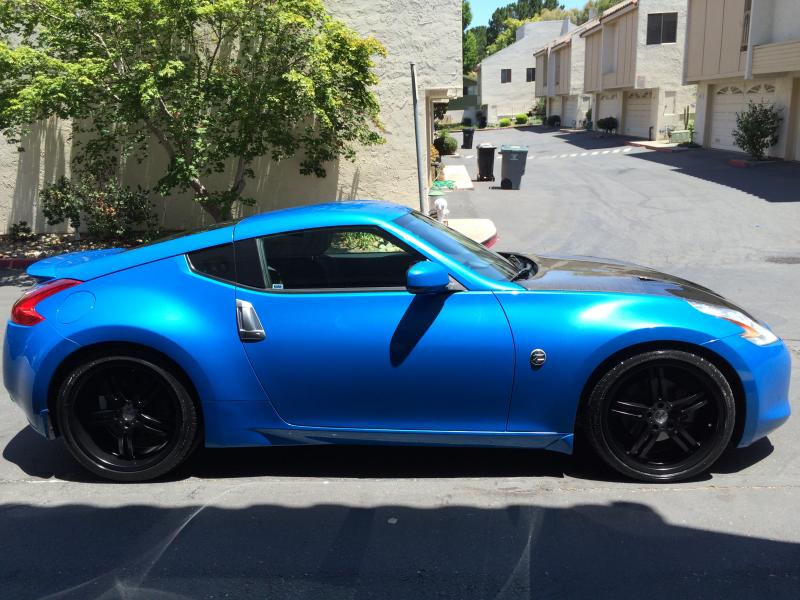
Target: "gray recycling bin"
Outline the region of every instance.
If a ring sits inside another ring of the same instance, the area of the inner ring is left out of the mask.
[[[520,189],[521,180],[526,168],[528,147],[523,146],[501,146],[502,159],[501,176],[501,189],[512,189],[516,190]]]

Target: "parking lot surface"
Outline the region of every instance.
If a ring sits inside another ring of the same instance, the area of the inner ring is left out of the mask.
[[[201,450],[177,473],[165,481],[135,485],[104,483],[80,470],[60,441],[48,442],[34,434],[3,391],[0,395],[0,598],[485,598],[798,597],[800,587],[800,421],[797,415],[769,438],[724,456],[707,477],[662,487],[622,480],[592,461],[528,450],[332,447]],[[474,190],[447,194],[452,216],[493,218],[499,231],[498,249],[618,258],[650,266],[709,285],[770,323],[794,351],[793,409],[800,413],[800,302],[800,165],[783,164],[747,170],[728,167],[722,154],[702,151],[668,154],[632,149],[621,140],[532,129],[476,133],[476,142],[527,144],[531,158],[520,191],[492,189],[498,184],[476,183]],[[25,283],[16,273],[0,273],[0,312],[6,314]],[[462,156],[446,159],[476,173],[474,151],[461,150]]]

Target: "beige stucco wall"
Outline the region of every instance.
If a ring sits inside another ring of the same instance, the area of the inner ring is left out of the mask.
[[[602,42],[603,46],[603,68],[602,77],[603,89],[609,89],[633,86],[635,69],[637,38],[639,27],[639,10],[629,10],[617,18],[603,24]]]
[[[479,103],[486,107],[488,120],[493,123],[500,117],[528,112],[534,105],[536,93],[536,83],[526,81],[526,69],[538,66],[533,53],[547,43],[559,36],[563,26],[562,21],[545,21],[527,24],[519,28],[516,42],[483,60],[479,72]],[[501,69],[512,69],[512,79],[510,83],[501,83]],[[542,76],[537,69],[537,78]],[[573,29],[574,25],[570,24],[569,28]]]
[[[409,62],[416,61],[423,111],[430,108],[430,100],[443,94],[460,95],[462,86],[461,29],[461,0],[411,0],[401,3],[390,0],[331,0],[327,3],[331,12],[363,35],[373,35],[385,45],[389,56],[379,60],[376,71],[381,81],[377,88],[385,131],[386,144],[359,151],[355,164],[341,161],[328,165],[328,176],[322,179],[299,175],[299,159],[276,163],[266,158],[255,161],[256,179],[248,180],[245,194],[257,199],[257,206],[241,210],[246,214],[294,205],[353,198],[378,198],[418,206],[416,158]],[[69,169],[70,144],[67,127],[53,122],[35,128],[24,154],[5,144],[0,145],[0,226],[6,231],[11,224],[24,219],[43,231],[43,219],[37,206],[38,190],[44,181],[51,181]],[[178,194],[157,204],[162,224],[168,228],[192,227],[208,222],[209,218],[191,199],[190,194]],[[133,165],[126,173],[125,182],[150,184],[162,176],[166,156],[156,145],[150,159],[142,165]],[[222,187],[229,183],[233,166],[229,165],[227,173],[211,180],[211,188]],[[424,123],[431,123],[430,116],[423,113]],[[439,91],[426,97],[426,89]]]
[[[598,91],[602,89],[602,56],[601,52],[602,46],[602,33],[601,28],[584,37],[585,50],[584,54],[585,60],[584,91],[589,92]]]

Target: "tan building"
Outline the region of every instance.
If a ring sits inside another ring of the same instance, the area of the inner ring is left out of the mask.
[[[328,165],[326,179],[299,175],[299,159],[276,163],[265,157],[254,162],[256,178],[248,181],[245,194],[256,199],[256,206],[242,209],[247,214],[295,205],[342,199],[365,198],[384,199],[418,207],[417,165],[409,63],[416,62],[422,107],[423,129],[427,132],[426,149],[432,140],[433,100],[459,97],[462,93],[461,0],[410,1],[401,3],[391,0],[328,0],[329,10],[362,35],[372,35],[383,43],[389,55],[379,60],[376,71],[380,79],[377,91],[382,110],[385,144],[360,151],[354,164],[344,160]],[[71,148],[68,123],[52,121],[35,127],[22,152],[0,140],[0,230],[7,231],[11,224],[25,221],[37,231],[51,230],[45,223],[38,200],[40,188],[69,172]],[[157,203],[161,223],[167,228],[189,228],[209,222],[209,218],[187,193]],[[166,155],[156,146],[150,159],[126,173],[126,183],[150,185],[162,175]],[[222,188],[227,182],[225,175],[215,182]]]
[[[547,45],[535,51],[536,69],[541,75],[536,81],[536,97],[546,97],[546,110],[548,115],[558,115],[561,119],[562,126],[570,128],[583,127],[592,98],[584,90],[585,44],[580,34],[594,23],[589,22],[558,38]]]
[[[732,132],[736,126],[736,114],[744,110],[750,101],[770,103],[781,109],[783,119],[778,142],[768,151],[771,156],[800,160],[800,0],[690,0],[686,49],[685,82],[698,84],[698,91],[695,141],[707,147],[728,150],[739,150],[734,143]]]
[[[584,42],[585,56],[583,91],[592,96],[593,121],[611,116],[617,118],[619,134],[661,140],[667,137],[669,130],[683,128],[682,116],[686,106],[694,113],[696,87],[692,85],[684,85],[682,78],[688,0],[627,0],[608,9],[596,20],[586,25],[580,35]]]

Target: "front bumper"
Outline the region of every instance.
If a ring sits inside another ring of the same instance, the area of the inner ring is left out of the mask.
[[[741,436],[738,442],[738,447],[745,447],[764,437],[784,423],[789,418],[791,411],[789,397],[789,390],[791,371],[791,360],[789,351],[781,340],[767,346],[759,347],[737,335],[709,342],[705,347],[723,357],[736,371],[741,381],[744,393],[745,417]]]
[[[5,386],[11,398],[24,412],[32,428],[42,435],[50,438],[54,437],[48,407],[49,386],[57,367],[79,346],[61,335],[45,321],[33,326],[25,326],[17,325],[9,321],[7,325],[3,353],[3,376]]]

